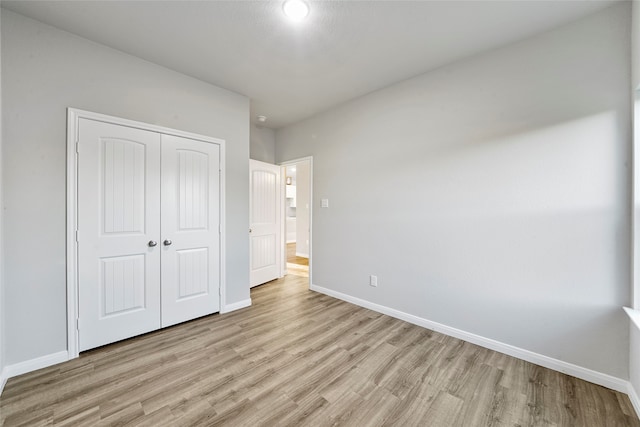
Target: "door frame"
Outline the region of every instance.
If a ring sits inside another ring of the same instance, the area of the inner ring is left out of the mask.
[[[313,190],[313,156],[307,156],[299,158],[278,163],[282,167],[281,171],[284,171],[285,167],[305,161],[309,161],[309,246],[309,288],[310,290],[313,283],[313,278],[312,274],[313,270],[313,263],[312,259],[313,253],[313,201],[314,197]],[[281,179],[281,243],[282,253],[281,257],[282,263],[282,269],[283,275],[287,274],[286,261],[286,212],[285,199],[284,195],[286,190],[285,185],[285,179]],[[282,172],[282,176],[284,177],[284,172]]]
[[[82,118],[164,134],[187,138],[220,145],[220,205],[219,209],[220,227],[220,308],[220,313],[226,312],[226,248],[225,187],[225,140],[150,124],[87,111],[74,108],[67,108],[67,161],[66,234],[66,279],[67,301],[67,356],[69,360],[79,356],[78,306],[78,252],[77,229],[78,199],[77,195],[78,185],[78,152],[79,122]]]

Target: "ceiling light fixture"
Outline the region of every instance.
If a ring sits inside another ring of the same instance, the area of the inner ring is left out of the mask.
[[[257,115],[257,120],[262,123],[266,122],[267,118],[267,117],[263,115],[259,115],[258,117]]]
[[[283,11],[285,15],[289,18],[294,21],[301,21],[307,17],[309,13],[309,7],[305,1],[301,0],[286,0],[283,4]]]

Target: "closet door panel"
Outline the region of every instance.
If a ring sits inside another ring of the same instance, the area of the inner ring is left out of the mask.
[[[160,135],[156,133],[87,119],[79,119],[78,161],[78,269],[79,347],[80,351],[106,344],[160,328],[160,246],[150,246],[149,242],[158,241],[160,233]]]
[[[162,327],[220,311],[219,289],[220,283],[220,234],[219,230],[220,218],[220,153],[218,145],[176,136],[162,135],[162,206],[161,210],[162,222]]]

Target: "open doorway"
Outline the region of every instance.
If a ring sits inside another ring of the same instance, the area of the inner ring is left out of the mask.
[[[310,278],[312,193],[312,161],[310,157],[287,162],[282,164],[282,172],[284,187],[283,225],[284,242],[283,255],[285,271],[288,274]]]

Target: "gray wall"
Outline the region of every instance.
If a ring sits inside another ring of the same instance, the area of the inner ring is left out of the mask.
[[[252,124],[250,132],[250,158],[256,160],[272,164],[275,164],[275,131],[269,128],[261,127]]]
[[[226,139],[227,304],[249,299],[248,274],[249,256],[247,235],[248,211],[249,99],[61,31],[5,10],[2,14],[3,166],[4,213],[6,326],[6,364],[13,364],[66,349],[65,245],[66,107],[73,107]]]
[[[314,284],[534,352],[624,379],[628,378],[629,327],[621,306],[629,303],[630,259],[629,255],[630,133],[630,4],[624,3],[562,28],[457,63],[380,90],[315,117],[275,132],[277,162],[314,155],[313,261]],[[378,275],[378,288],[368,286],[368,275]],[[329,209],[320,209],[320,198],[329,198]]]

